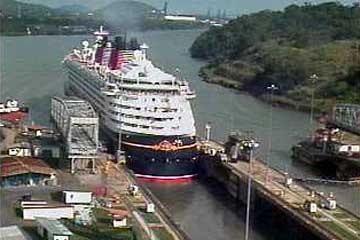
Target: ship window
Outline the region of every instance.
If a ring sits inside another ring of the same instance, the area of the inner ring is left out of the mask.
[[[154,98],[152,98],[152,100],[154,103],[156,99]]]

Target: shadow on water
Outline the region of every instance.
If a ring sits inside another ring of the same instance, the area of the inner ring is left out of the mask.
[[[250,222],[252,231],[254,231],[265,238],[273,240],[286,240],[290,239],[297,240],[319,240],[319,238],[315,236],[297,222],[292,219],[274,206],[255,194],[251,195],[255,206],[251,208]],[[205,188],[212,197],[225,206],[228,211],[235,212],[238,220],[245,224],[246,214],[246,204],[240,203],[230,196],[221,183],[213,179],[199,178],[198,182],[205,187]]]
[[[50,125],[51,126],[50,116],[51,102],[51,98],[55,96],[53,95],[44,95],[40,97],[29,98],[28,103],[30,107],[30,114],[29,119],[30,123],[32,121],[36,123],[37,124],[48,126]]]

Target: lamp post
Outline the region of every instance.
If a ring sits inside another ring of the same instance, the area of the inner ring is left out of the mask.
[[[266,88],[270,93],[270,107],[269,126],[268,141],[268,145],[266,161],[266,168],[265,181],[265,185],[267,185],[269,178],[269,168],[271,156],[272,144],[272,137],[273,119],[273,99],[274,91],[278,90],[279,89],[276,85],[272,84]]]
[[[315,84],[318,79],[318,76],[315,74],[314,74],[310,76],[310,80],[312,85],[311,98],[311,104],[310,121],[309,119],[310,123],[310,129],[312,133],[313,127],[313,121],[314,109],[314,105],[315,89]]]
[[[254,149],[259,147],[259,143],[253,140],[246,140],[242,142],[242,147],[249,152],[249,159],[248,178],[247,195],[247,199],[246,218],[245,236],[245,240],[248,240],[249,238],[249,234],[250,214],[250,208],[251,196],[252,172],[252,163],[253,153]]]
[[[210,141],[211,135],[211,124],[209,123],[208,122],[205,126],[205,141],[208,141],[206,142]]]

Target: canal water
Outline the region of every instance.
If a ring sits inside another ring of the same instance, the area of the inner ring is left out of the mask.
[[[205,123],[210,122],[212,126],[212,138],[223,142],[231,131],[252,131],[262,144],[259,155],[266,155],[269,140],[271,140],[272,150],[269,159],[270,165],[299,177],[317,177],[320,173],[308,167],[293,161],[290,157],[290,147],[309,133],[309,118],[308,114],[277,108],[272,109],[273,113],[272,124],[270,117],[270,106],[246,94],[203,82],[198,76],[199,68],[206,63],[191,58],[187,50],[194,40],[201,32],[197,30],[188,30],[184,31],[156,31],[131,34],[150,45],[149,55],[155,64],[169,72],[174,72],[178,67],[183,77],[190,81],[191,85],[197,92],[197,98],[192,102],[197,125],[198,134],[203,135]],[[27,36],[23,37],[0,37],[0,98],[15,97],[31,107],[31,119],[37,123],[49,126],[50,97],[57,95],[62,95],[65,78],[61,64],[63,57],[86,36]],[[209,240],[242,239],[244,234],[244,206],[237,206],[220,186],[215,183],[202,180],[197,180],[191,183],[173,184],[145,183],[173,214],[175,219],[193,239]],[[270,220],[253,217],[254,227],[251,233],[251,239],[294,239],[294,232],[290,232],[277,223]],[[354,212],[360,214],[360,201],[359,188],[353,187],[325,186],[313,186],[325,192],[334,191],[339,201]],[[270,129],[273,130],[269,139]]]

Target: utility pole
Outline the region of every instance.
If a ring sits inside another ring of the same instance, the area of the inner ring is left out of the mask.
[[[242,147],[248,151],[249,153],[249,159],[248,178],[247,195],[247,199],[246,218],[245,239],[246,240],[250,239],[249,238],[249,233],[250,217],[250,213],[251,195],[252,175],[252,167],[253,153],[254,149],[258,148],[259,147],[259,143],[252,139],[248,139],[242,142]]]
[[[168,14],[168,3],[169,2],[165,1],[163,9],[163,12],[165,16]]]
[[[314,131],[313,130],[313,125],[314,105],[315,89],[315,83],[317,82],[318,78],[319,77],[315,74],[314,74],[310,76],[311,88],[312,88],[311,93],[311,109],[309,122],[310,124],[310,132]]]
[[[267,155],[266,160],[266,167],[265,180],[265,184],[266,186],[269,180],[269,175],[270,171],[269,170],[271,157],[272,145],[272,137],[273,119],[273,99],[274,91],[278,90],[279,89],[276,85],[272,84],[266,88],[270,93],[270,105],[269,124],[268,143]]]
[[[211,124],[209,123],[208,122],[205,126],[205,141],[209,142],[211,138]]]

